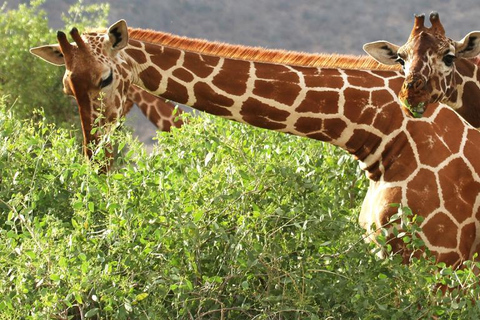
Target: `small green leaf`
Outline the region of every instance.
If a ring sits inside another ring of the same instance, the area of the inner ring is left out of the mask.
[[[59,261],[58,263],[60,267],[65,268],[66,268],[68,264],[67,263],[67,259],[65,257],[61,257],[60,256]]]
[[[116,173],[112,175],[113,179],[118,180],[123,180],[125,178],[123,174],[117,173]]]
[[[138,294],[135,299],[136,302],[141,301],[148,297],[149,294],[145,292],[144,293]]]
[[[85,313],[85,318],[90,318],[96,316],[99,312],[99,308],[95,308],[91,309]]]
[[[193,211],[192,217],[193,215],[194,222],[197,222],[201,220],[204,215],[204,212],[199,210],[198,210],[194,212]]]
[[[84,205],[83,202],[76,202],[73,204],[73,208],[77,210],[81,209]]]
[[[36,254],[32,251],[25,251],[25,254],[31,258],[31,259],[35,259],[36,258]]]
[[[60,276],[56,274],[51,274],[50,277],[51,280],[54,281],[60,281]]]

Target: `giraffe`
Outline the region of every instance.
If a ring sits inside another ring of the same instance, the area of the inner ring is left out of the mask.
[[[429,104],[440,102],[448,105],[455,110],[471,124],[476,127],[480,127],[480,72],[478,66],[478,59],[474,59],[480,52],[480,31],[469,32],[461,41],[455,41],[446,37],[445,30],[440,21],[439,13],[433,12],[430,15],[431,28],[424,26],[425,14],[415,16],[414,26],[406,44],[399,46],[386,41],[380,41],[364,44],[364,50],[379,62],[387,65],[400,64],[405,74],[406,79],[399,93],[399,101],[406,112],[410,114],[420,116]]]
[[[82,126],[83,139],[83,150],[85,155],[90,159],[93,153],[89,148],[89,143],[97,141],[98,143],[99,136],[92,135],[91,131],[97,118],[102,114],[102,118],[105,120],[102,124],[108,123],[109,124],[120,118],[124,117],[132,108],[135,103],[142,112],[159,130],[169,132],[172,127],[182,127],[183,121],[177,117],[183,112],[179,109],[175,110],[176,104],[172,102],[156,96],[134,85],[128,87],[127,96],[123,107],[113,109],[101,108],[101,103],[97,98],[94,102],[93,111],[86,113],[79,106]],[[31,49],[30,52],[49,63],[57,66],[61,66],[65,65],[65,61],[61,53],[58,45],[50,45]],[[68,95],[74,96],[71,86],[65,85],[64,92]]]
[[[105,92],[104,103],[111,108],[121,108],[126,98],[125,90],[133,84],[164,98],[188,105],[205,112],[259,127],[324,141],[340,147],[356,157],[371,183],[362,207],[359,221],[374,240],[379,228],[386,225],[398,210],[392,203],[407,206],[424,218],[420,235],[426,246],[438,260],[457,267],[480,249],[479,217],[480,201],[480,146],[472,142],[480,138],[480,132],[469,125],[448,106],[436,103],[425,110],[421,120],[406,115],[396,100],[404,79],[401,71],[384,71],[370,60],[363,58],[356,61],[340,56],[321,56],[237,46],[179,37],[149,30],[128,29],[125,21],[121,20],[105,31],[91,32],[81,36],[75,27],[70,33],[75,43],[71,45],[62,31],[56,35],[66,63],[65,84],[71,87],[81,108],[90,109],[100,88]],[[390,236],[393,251],[402,255],[404,262],[408,262],[412,254],[401,239]],[[111,92],[120,92],[119,98]]]

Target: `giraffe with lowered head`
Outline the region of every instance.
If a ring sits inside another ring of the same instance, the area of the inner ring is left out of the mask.
[[[449,107],[437,104],[428,108],[420,120],[407,116],[395,99],[404,79],[400,72],[385,71],[363,58],[356,61],[339,56],[318,56],[237,46],[179,37],[164,33],[145,30],[129,29],[124,21],[119,21],[103,32],[90,32],[81,36],[76,29],[70,31],[75,43],[71,44],[64,33],[59,32],[57,36],[67,67],[64,83],[71,87],[80,107],[90,110],[99,91],[104,92],[104,102],[108,108],[121,108],[125,103],[128,86],[137,85],[161,97],[189,105],[199,110],[251,125],[321,140],[339,146],[355,156],[371,181],[370,187],[362,207],[360,223],[368,230],[386,225],[398,209],[390,204],[396,203],[410,207],[415,213],[425,218],[420,235],[437,260],[456,266],[479,250],[480,238],[478,212],[480,204],[480,146],[471,142],[480,139],[480,132],[468,125]],[[406,263],[411,255],[402,240],[391,238],[393,251],[401,253]]]
[[[90,142],[97,142],[100,138],[99,134],[90,134],[96,120],[100,117],[102,120],[100,125],[111,123],[124,116],[131,110],[135,103],[145,116],[161,131],[170,131],[172,127],[182,127],[183,121],[178,117],[183,111],[180,109],[175,110],[177,104],[154,95],[137,86],[133,85],[128,87],[127,94],[124,105],[119,108],[108,108],[102,104],[102,99],[92,99],[92,108],[88,110],[83,109],[79,106],[83,137],[84,137],[83,146],[84,154],[90,159],[93,151],[89,149]],[[31,48],[31,53],[54,65],[59,66],[65,65],[65,61],[58,45],[53,45],[36,48]],[[64,83],[64,92],[69,95],[75,96],[73,89],[68,83]],[[106,79],[104,83],[108,83],[109,79]]]

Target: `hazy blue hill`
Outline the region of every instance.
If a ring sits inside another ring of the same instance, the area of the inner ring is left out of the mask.
[[[315,0],[180,0],[120,0],[100,1],[84,0],[85,4],[103,2],[109,2],[111,6],[110,22],[125,18],[131,26],[160,30],[193,37],[198,37],[234,43],[313,52],[336,52],[361,54],[363,43],[379,39],[385,39],[400,43],[405,41],[412,27],[414,13],[438,11],[448,33],[452,38],[459,39],[470,31],[480,29],[480,22],[478,18],[478,2],[473,0],[455,1],[451,0],[419,1],[375,0],[368,1],[336,0],[321,1]],[[75,0],[46,0],[44,7],[50,14],[50,19],[53,28],[62,28],[62,23],[60,17]],[[9,0],[9,7],[15,7],[22,0]]]

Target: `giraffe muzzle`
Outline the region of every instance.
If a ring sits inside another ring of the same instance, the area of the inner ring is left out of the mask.
[[[425,111],[427,106],[430,101],[430,96],[427,83],[422,77],[414,76],[406,79],[400,92],[398,96],[401,103],[402,107],[407,114],[414,117],[421,117]]]

